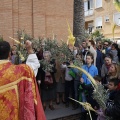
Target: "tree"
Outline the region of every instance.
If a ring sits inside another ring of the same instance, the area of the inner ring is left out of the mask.
[[[74,13],[73,17],[74,15],[73,24],[73,34],[76,38],[76,41],[75,46],[76,46],[82,41],[85,39],[85,35],[84,37],[85,33],[85,23],[84,8],[84,0],[74,0]]]

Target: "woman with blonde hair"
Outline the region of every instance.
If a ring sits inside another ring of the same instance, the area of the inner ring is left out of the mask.
[[[108,74],[109,79],[111,79],[115,78],[120,79],[120,75],[119,71],[120,73],[120,68],[118,64],[114,63],[113,62],[109,69]]]

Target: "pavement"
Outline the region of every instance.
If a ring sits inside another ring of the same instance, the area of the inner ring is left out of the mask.
[[[74,111],[71,104],[67,109],[65,106],[66,105],[62,103],[58,105],[57,105],[54,103],[55,110],[50,110],[48,106],[47,107],[45,111],[45,112],[47,119],[48,120],[52,120],[61,118],[67,116],[78,114],[80,113],[80,108],[79,108],[75,110]]]

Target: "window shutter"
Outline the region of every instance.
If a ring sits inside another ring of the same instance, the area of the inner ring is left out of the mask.
[[[96,28],[102,28],[102,17],[98,17],[100,18],[96,18],[96,23],[95,21],[96,26],[95,24]]]
[[[115,24],[120,25],[120,13],[115,13],[114,16],[114,20],[113,20]]]
[[[96,8],[102,7],[102,0],[96,0]]]

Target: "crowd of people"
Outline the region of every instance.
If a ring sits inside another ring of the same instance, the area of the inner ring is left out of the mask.
[[[42,68],[42,64],[39,69],[37,77],[38,82],[40,86],[41,95],[43,103],[43,107],[45,111],[46,109],[46,102],[49,101],[49,108],[52,110],[56,109],[55,108],[53,102],[55,100],[56,100],[56,104],[60,105],[58,104],[61,102],[65,103],[65,107],[69,107],[70,101],[69,97],[71,97],[79,101],[86,102],[90,103],[95,110],[100,110],[99,106],[96,101],[92,98],[93,89],[90,81],[86,75],[82,73],[82,75],[78,69],[76,69],[70,68],[69,65],[73,65],[77,61],[79,61],[79,63],[84,70],[88,72],[91,76],[95,78],[95,80],[101,84],[106,88],[104,89],[109,89],[109,96],[111,96],[111,93],[115,93],[112,91],[118,92],[119,95],[119,81],[120,77],[119,70],[120,55],[119,57],[120,51],[120,50],[117,43],[113,43],[105,40],[103,44],[100,40],[96,43],[92,40],[86,40],[82,42],[82,44],[77,47],[73,47],[69,49],[72,52],[74,56],[73,58],[61,63],[59,61],[50,59],[52,55],[51,55],[50,51],[46,51],[40,52],[40,50],[37,54],[37,56],[42,56],[38,59],[44,59],[50,62],[48,63],[54,66],[52,68],[52,72],[45,72]],[[119,106],[119,102],[116,109],[115,109],[111,107],[111,108],[107,107],[107,109],[103,111],[103,116],[106,115],[111,116],[109,117],[114,119],[112,120],[116,120],[119,119],[119,115],[120,111]],[[97,114],[94,112],[92,112],[92,116],[93,120],[97,120],[97,117],[99,120],[106,119],[101,117],[100,117],[99,113]],[[50,74],[48,75],[53,79],[53,83],[52,84],[47,83],[47,85],[45,82],[46,78],[46,74]],[[112,101],[111,105],[115,105],[114,100],[119,96],[116,96],[116,94],[113,95],[117,97],[109,97],[108,101]],[[87,118],[87,113],[83,108],[82,110],[82,119],[86,120]],[[80,107],[79,106],[76,102],[72,102],[73,110],[74,110]],[[108,113],[109,109],[113,109],[117,112],[109,112]],[[111,82],[113,87],[115,86],[116,89],[113,88],[111,91]],[[61,58],[64,57],[64,54],[60,54]],[[38,53],[43,53],[43,57],[41,54]],[[107,105],[109,103],[106,103],[106,107]]]
[[[103,42],[99,41],[96,42],[92,40],[84,40],[86,41],[82,41],[82,44],[76,47],[69,48],[69,49],[73,54],[73,58],[63,62],[63,63],[60,62],[56,59],[52,59],[52,55],[50,51],[46,51],[42,48],[38,51],[34,52],[30,48],[30,50],[27,49],[29,54],[30,54],[27,59],[26,64],[30,66],[34,71],[34,76],[36,76],[36,80],[34,80],[34,85],[36,85],[36,82],[39,89],[39,93],[41,97],[42,104],[44,111],[45,111],[48,106],[50,110],[55,110],[54,103],[55,102],[59,106],[60,102],[64,103],[65,107],[69,107],[70,103],[72,103],[73,110],[77,109],[81,106],[77,103],[72,101],[70,101],[69,97],[73,98],[78,101],[90,103],[92,107],[96,110],[96,114],[95,112],[91,112],[92,118],[92,120],[105,120],[105,116],[107,116],[112,120],[119,120],[120,118],[120,70],[119,66],[120,60],[120,50],[117,43],[106,41]],[[78,64],[94,78],[97,84],[102,84],[104,87],[104,89],[108,89],[108,99],[106,103],[106,109],[102,110],[101,109],[98,103],[94,100],[92,96],[93,90],[94,90],[90,81],[86,74],[80,72],[78,69],[74,68],[70,68],[70,65],[76,65],[77,60],[78,61],[77,65]],[[11,55],[10,59],[13,64],[15,64],[16,58],[16,46],[14,45],[11,50]],[[87,114],[87,112],[82,106],[81,109],[81,120],[85,120],[90,119]],[[4,44],[0,43],[0,61],[8,58],[8,54],[6,58],[2,58],[4,50],[3,49]],[[44,64],[40,64],[38,60],[43,60],[47,63],[49,67],[47,68],[46,69]],[[59,56],[64,59],[65,55],[61,53],[60,52]],[[18,58],[17,62],[17,64],[21,64],[23,62],[19,59]],[[2,69],[0,65],[0,75],[3,75],[1,70],[4,70],[4,66]],[[43,120],[45,119],[43,111],[43,118],[39,120]],[[38,90],[34,93],[38,94]],[[18,73],[18,74],[23,75],[23,74]],[[24,72],[27,74],[27,71]],[[41,109],[42,112],[42,106],[40,109]],[[39,104],[41,105],[41,101]],[[37,109],[37,110],[39,111],[38,107]],[[8,83],[3,84],[4,85]],[[19,78],[21,77],[20,75]]]

